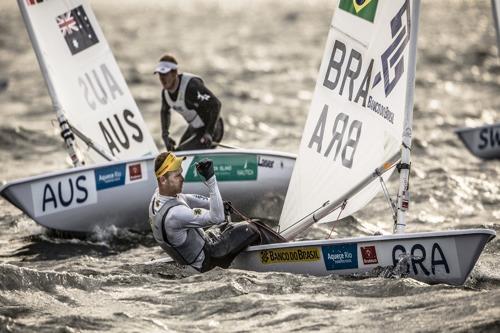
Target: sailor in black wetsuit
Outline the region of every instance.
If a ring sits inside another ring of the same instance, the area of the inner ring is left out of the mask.
[[[168,151],[177,150],[182,150],[205,149],[213,147],[213,142],[220,142],[223,135],[223,127],[222,118],[219,117],[221,108],[221,104],[217,97],[205,86],[203,80],[199,77],[195,75],[187,73],[178,74],[178,68],[177,61],[171,54],[165,54],[160,59],[155,69],[154,74],[159,74],[159,79],[163,88],[161,95],[162,101],[161,114],[162,138]],[[188,124],[188,128],[182,136],[178,147],[175,147],[175,141],[169,136],[169,132],[171,117],[171,110],[175,110],[185,119]]]

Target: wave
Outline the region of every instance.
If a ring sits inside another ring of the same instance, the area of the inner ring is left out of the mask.
[[[8,256],[13,257],[24,257],[23,261],[30,262],[35,262],[49,260],[61,260],[73,258],[81,256],[105,257],[122,253],[140,246],[149,248],[157,245],[150,232],[137,232],[126,229],[121,229],[114,226],[96,229],[93,233],[87,234],[82,234],[62,232],[48,229],[43,229],[41,233],[26,236],[29,241],[23,246],[17,249]]]
[[[69,288],[74,288],[89,291],[99,289],[102,283],[98,280],[75,273],[48,271],[39,271],[34,269],[16,266],[11,264],[0,264],[0,290],[5,291],[42,291],[50,293],[55,292],[58,287]]]
[[[47,153],[52,151],[59,150],[61,142],[58,137],[48,135],[42,132],[28,129],[22,127],[0,126],[0,151],[4,150],[10,152],[15,152],[16,154],[31,153],[35,152],[40,153]]]

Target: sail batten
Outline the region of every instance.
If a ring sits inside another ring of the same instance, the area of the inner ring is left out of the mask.
[[[288,230],[293,223],[293,229],[303,229],[298,220],[313,211],[323,202],[338,203],[345,199],[346,195],[359,186],[360,180],[369,179],[377,168],[400,151],[407,87],[409,40],[411,25],[410,0],[386,1],[371,1],[363,10],[369,10],[369,14],[349,10],[353,0],[341,0],[332,20],[312,101],[303,134],[297,159],[280,220],[280,230]],[[355,198],[350,198],[340,217],[348,216],[365,206],[380,190],[378,182],[368,182],[361,190],[357,189]],[[384,174],[384,180],[390,176],[392,170]]]

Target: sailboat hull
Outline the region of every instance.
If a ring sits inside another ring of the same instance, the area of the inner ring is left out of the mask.
[[[0,188],[1,195],[39,224],[55,230],[74,232],[90,232],[98,228],[105,228],[112,225],[140,230],[148,229],[148,205],[156,186],[156,179],[154,175],[154,157],[147,157],[76,168],[13,181]],[[295,160],[295,155],[283,153],[242,149],[216,150],[178,152],[177,156],[187,156],[183,164],[185,180],[183,192],[207,195],[208,191],[194,171],[194,163],[203,158],[209,158],[213,160],[221,194],[224,200],[230,200],[236,208],[248,216],[263,219],[278,220]]]
[[[463,128],[455,131],[469,151],[474,155],[482,159],[500,159],[500,123],[491,125],[487,125],[475,128]]]
[[[379,267],[399,267],[401,273],[427,283],[445,283],[459,286],[465,282],[481,253],[486,243],[495,237],[495,232],[488,229],[471,229],[440,232],[431,232],[396,234],[390,235],[324,240],[303,241],[255,246],[250,247],[239,255],[232,264],[233,268],[263,272],[276,271],[320,276],[333,274],[348,275],[368,273]]]

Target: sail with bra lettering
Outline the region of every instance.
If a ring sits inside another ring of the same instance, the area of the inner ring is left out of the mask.
[[[100,148],[116,159],[122,159],[157,154],[157,148],[150,134],[90,6],[85,0],[42,1],[17,0],[19,5],[34,47],[55,108],[60,110],[71,125],[90,139]],[[94,162],[106,161],[91,149],[84,154]]]
[[[312,101],[303,134],[298,155],[280,220],[280,230],[300,226],[300,221],[313,213],[328,202],[336,202],[384,163],[399,154],[403,130],[405,99],[407,89],[408,57],[411,28],[410,4],[408,0],[368,1],[340,0],[334,13]],[[381,189],[380,182],[374,181],[348,200],[343,210],[336,210],[322,221],[328,221],[350,215],[365,206]],[[387,179],[392,172],[387,172],[383,177]]]

